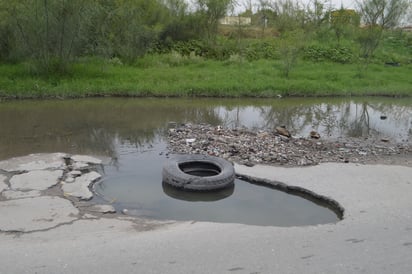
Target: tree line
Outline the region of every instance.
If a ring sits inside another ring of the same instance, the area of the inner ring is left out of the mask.
[[[145,54],[156,52],[165,52],[183,47],[187,51],[196,50],[196,43],[200,43],[208,51],[215,51],[219,46],[219,19],[243,5],[245,11],[239,15],[252,18],[252,25],[264,33],[267,28],[275,29],[283,42],[277,43],[278,51],[291,65],[304,40],[315,37],[320,40],[325,36],[339,44],[344,38],[354,39],[353,30],[358,29],[361,21],[365,27],[356,37],[364,57],[371,56],[378,45],[384,30],[397,26],[410,6],[410,0],[358,0],[356,12],[343,7],[331,11],[328,5],[320,0],[314,0],[307,5],[291,0],[257,0],[257,9],[252,9],[252,1],[220,0],[194,0],[190,2],[183,0],[0,0],[0,62],[10,62],[33,61],[38,68],[46,73],[55,72],[64,73],[70,63],[80,57],[95,56],[106,58],[118,58],[124,63],[132,63]],[[240,46],[242,39],[242,25],[235,29],[235,35],[228,38],[238,42],[231,47],[230,54],[244,54],[245,47]]]

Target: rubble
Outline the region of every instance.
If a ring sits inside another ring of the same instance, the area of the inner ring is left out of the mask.
[[[279,132],[280,126],[271,131],[262,130],[254,131],[244,128],[224,128],[220,126],[184,124],[169,130],[168,141],[168,148],[171,153],[196,154],[206,154],[224,158],[231,161],[250,166],[257,164],[263,164],[293,166],[304,166],[315,165],[323,162],[362,163],[378,162],[384,156],[412,155],[412,149],[408,143],[402,143],[398,144],[376,140],[353,139],[331,140],[324,140],[320,138],[313,138],[311,133],[308,137],[285,136],[284,132]],[[193,142],[187,142],[187,138],[193,140]]]

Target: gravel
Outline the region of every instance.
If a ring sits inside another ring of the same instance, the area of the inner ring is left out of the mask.
[[[307,137],[293,136],[293,134],[289,137],[282,135],[284,131],[279,126],[272,131],[264,130],[253,131],[246,128],[226,128],[204,124],[185,124],[181,125],[171,124],[168,137],[168,148],[171,153],[186,154],[206,154],[224,158],[231,161],[249,166],[257,164],[263,164],[289,166],[310,166],[325,162],[362,163],[375,163],[398,164],[412,166],[412,148],[409,142],[395,143],[387,139],[376,140],[371,139],[341,138],[336,140],[324,139],[317,133],[313,132]]]

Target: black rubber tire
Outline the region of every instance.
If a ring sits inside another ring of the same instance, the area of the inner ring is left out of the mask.
[[[226,187],[222,189],[210,191],[183,191],[178,188],[165,183],[162,184],[164,193],[170,197],[176,199],[184,201],[195,202],[212,202],[221,200],[226,198],[230,196],[234,193],[235,186],[234,185]]]
[[[162,174],[164,183],[184,190],[197,191],[209,191],[221,189],[231,186],[233,186],[235,178],[235,173],[233,165],[229,162],[221,158],[210,156],[195,154],[191,155],[177,155],[175,156],[164,164]],[[191,175],[181,170],[180,166],[185,165],[190,165],[190,163],[197,165],[214,166],[218,168],[219,170],[216,175],[210,176],[201,176]]]

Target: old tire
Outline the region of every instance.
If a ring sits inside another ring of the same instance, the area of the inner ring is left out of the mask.
[[[165,183],[162,184],[163,191],[165,194],[172,198],[179,200],[191,202],[212,202],[221,200],[230,197],[234,192],[235,187],[233,185],[222,189],[210,191],[184,191],[183,190]]]
[[[196,155],[177,155],[164,164],[162,174],[164,183],[180,189],[194,191],[211,191],[225,188],[231,186],[233,186],[235,178],[235,173],[233,165],[229,162],[221,158],[210,156],[194,154]]]

